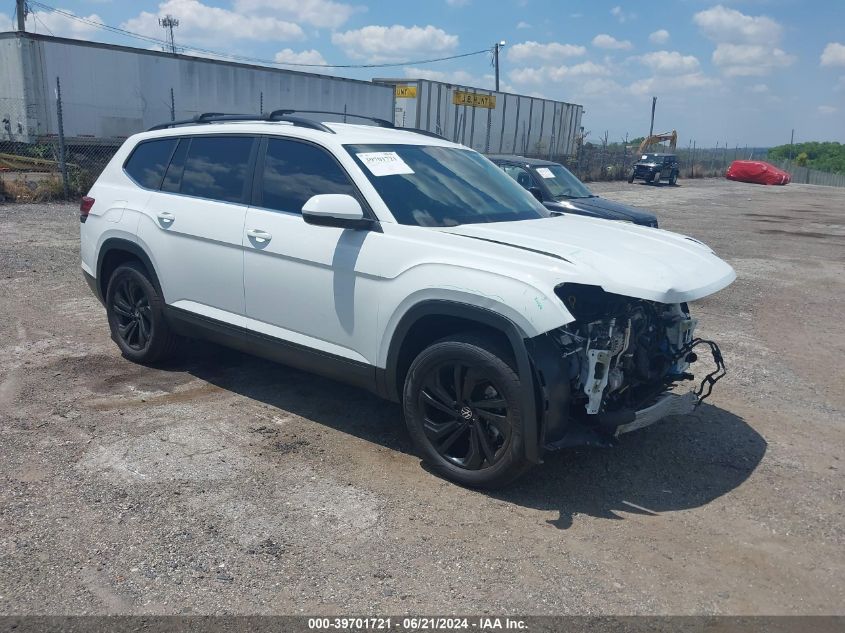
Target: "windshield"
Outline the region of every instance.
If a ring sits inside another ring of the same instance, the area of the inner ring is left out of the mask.
[[[473,223],[512,221],[549,217],[549,212],[528,192],[521,187],[497,167],[475,151],[441,146],[397,145],[346,145],[346,149],[362,169],[397,221],[402,224],[436,227]]]
[[[670,162],[674,162],[675,157],[670,155],[654,154],[645,154],[641,155],[640,162],[659,163]]]
[[[556,199],[567,198],[583,198],[594,197],[591,191],[575,176],[568,169],[558,164],[535,166],[534,171],[536,175],[544,183],[552,197]]]

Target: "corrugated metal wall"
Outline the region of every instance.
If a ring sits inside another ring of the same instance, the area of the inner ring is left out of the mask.
[[[18,44],[35,66],[27,75],[26,109],[40,113],[35,121],[31,121],[29,133],[35,135],[56,134],[55,87],[56,76],[61,78],[65,136],[70,137],[117,137],[129,135],[171,119],[171,87],[177,120],[187,118],[202,112],[258,113],[263,103],[265,113],[282,107],[353,112],[388,119],[393,118],[393,88],[363,81],[217,61],[114,46],[91,44],[58,38],[28,35],[5,36]],[[2,69],[13,49],[4,43],[0,50]],[[7,95],[19,99],[25,95]]]
[[[537,156],[570,156],[576,152],[576,137],[581,124],[583,106],[545,99],[426,80],[377,79],[373,81],[395,86],[416,87],[416,97],[396,98],[395,124],[405,127],[414,127],[429,130],[485,153],[513,153]],[[454,104],[454,95],[456,91],[495,96],[495,108],[490,108]]]

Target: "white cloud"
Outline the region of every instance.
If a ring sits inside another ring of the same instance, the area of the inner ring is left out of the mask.
[[[649,35],[649,42],[656,44],[665,44],[670,38],[670,33],[665,29],[660,29],[653,32]]]
[[[45,11],[36,11],[28,14],[26,22],[27,31],[51,34],[58,37],[79,38],[85,38],[97,31],[99,27],[70,18],[58,13]],[[102,24],[103,20],[96,14],[82,16],[88,21]],[[61,9],[68,13],[73,13],[71,10]]]
[[[478,87],[489,87],[492,83],[492,76],[488,76],[481,78],[462,70],[452,71],[442,71],[413,67],[404,67],[405,76],[409,78],[422,79]]]
[[[629,85],[628,89],[631,94],[638,96],[651,95],[658,91],[663,94],[672,92],[681,93],[687,93],[693,89],[710,88],[719,85],[719,80],[707,76],[702,73],[690,73],[690,74],[671,76],[656,76],[636,81]]]
[[[0,13],[0,32],[10,31],[13,30],[13,24],[11,18],[4,13]]]
[[[613,15],[621,24],[629,20],[636,18],[636,14],[632,12],[625,12],[621,6],[614,6],[610,11],[611,15]]]
[[[233,4],[234,12],[247,15],[258,14],[310,25],[321,28],[337,28],[347,21],[354,13],[366,9],[341,2],[330,0],[235,0]]]
[[[781,25],[773,19],[766,16],[750,16],[733,9],[727,8],[722,5],[718,5],[709,9],[696,13],[693,17],[694,21],[708,38],[716,42],[748,43],[769,44],[779,41],[782,31]]]
[[[524,21],[521,21],[517,23],[516,28],[519,29],[526,29],[531,28],[530,24]]]
[[[362,59],[377,63],[386,61],[404,59],[410,56],[450,53],[458,46],[459,38],[431,25],[423,27],[416,26],[406,27],[401,25],[385,26],[370,25],[359,29],[333,33],[331,39],[333,44],[339,47],[351,58]]]
[[[552,42],[546,44],[542,44],[534,41],[525,41],[527,42],[518,43],[507,49],[507,56],[509,60],[518,62],[530,59],[556,60],[565,57],[580,56],[586,54],[586,48],[582,46]]]
[[[821,66],[845,66],[845,45],[840,43],[832,42],[827,44],[820,58],[820,62]]]
[[[696,72],[699,68],[699,62],[697,58],[691,55],[683,55],[676,51],[656,51],[640,56],[639,60],[654,72],[671,73],[691,73]]]
[[[600,48],[618,50],[627,50],[632,48],[631,42],[627,40],[618,40],[611,35],[602,33],[595,36],[592,41],[593,46]]]
[[[205,46],[221,47],[221,45],[232,40],[246,39],[263,41],[272,40],[294,40],[303,39],[305,35],[301,27],[297,24],[272,17],[245,14],[203,4],[198,0],[168,0],[159,4],[158,14],[144,12],[124,22],[120,27],[134,32],[163,39],[164,34],[157,21],[161,15],[170,14],[179,19],[180,24],[176,32],[177,47],[180,42]]]
[[[796,59],[777,46],[784,30],[780,24],[768,16],[750,16],[735,10],[718,5],[712,8],[695,14],[693,19],[705,35],[717,44],[712,56],[712,61],[728,77],[766,76],[776,69],[790,66]]]
[[[823,115],[828,115],[835,114],[838,110],[836,107],[828,105],[819,105],[818,108],[818,112]]]
[[[735,77],[762,76],[768,75],[775,69],[789,66],[794,62],[795,58],[780,49],[763,45],[722,43],[717,46],[713,53],[712,58],[713,63],[721,68],[722,72],[727,76]]]
[[[582,63],[570,66],[561,65],[557,66],[525,67],[515,69],[507,74],[510,80],[515,84],[542,84],[550,82],[559,82],[571,78],[597,77],[610,75],[611,71],[608,67],[591,61],[587,61]]]
[[[763,83],[759,83],[753,85],[748,88],[748,91],[755,94],[765,94],[769,92],[769,86]]]
[[[458,7],[465,6],[469,4],[470,0],[446,0],[448,5]]]
[[[323,65],[327,63],[319,51],[312,49],[296,52],[289,48],[285,48],[275,54],[274,59],[277,63],[296,64],[321,64]]]

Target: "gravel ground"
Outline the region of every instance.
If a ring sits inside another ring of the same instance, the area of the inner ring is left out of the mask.
[[[628,436],[614,449],[579,449],[554,454],[513,487],[494,495],[467,490],[442,481],[419,466],[397,408],[364,392],[207,344],[193,343],[178,362],[153,370],[123,360],[109,338],[104,313],[78,272],[78,211],[71,205],[0,205],[0,614],[508,613],[531,614],[845,614],[842,451],[845,372],[845,189],[792,185],[772,188],[719,181],[682,181],[679,187],[613,184],[595,186],[601,195],[654,210],[663,226],[704,240],[736,268],[739,278],[729,289],[693,304],[702,334],[720,341],[730,373],[696,415],[668,420]]]

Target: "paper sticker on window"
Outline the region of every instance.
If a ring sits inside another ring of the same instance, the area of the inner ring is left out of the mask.
[[[373,175],[378,177],[390,175],[413,174],[414,172],[402,159],[396,152],[368,152],[364,153],[356,153],[357,156]]]
[[[645,160],[647,159],[647,155],[642,155],[641,158],[641,160]]]
[[[544,179],[552,179],[555,177],[553,173],[549,168],[545,167],[541,167],[536,169],[537,173]]]

